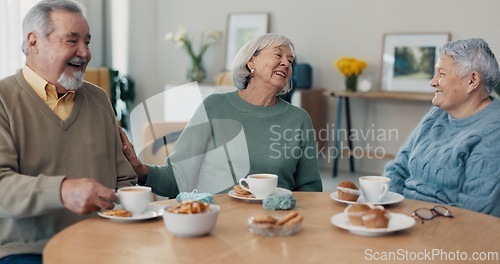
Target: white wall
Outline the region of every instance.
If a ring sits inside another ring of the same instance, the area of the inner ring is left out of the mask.
[[[158,66],[162,75],[159,82],[176,81],[184,81],[188,60],[187,56],[173,44],[162,40],[165,33],[176,29],[177,24],[183,23],[191,34],[196,37],[202,29],[217,30],[226,30],[227,14],[233,12],[269,12],[271,17],[270,26],[271,31],[283,34],[291,38],[295,43],[299,61],[310,63],[314,69],[314,86],[334,89],[342,85],[341,75],[331,67],[332,61],[342,56],[350,55],[365,59],[369,63],[365,74],[372,77],[378,82],[382,45],[382,35],[386,32],[450,32],[453,39],[472,37],[483,37],[490,43],[494,52],[500,55],[500,36],[495,29],[500,23],[498,12],[500,8],[500,0],[478,0],[473,3],[469,0],[376,0],[313,0],[309,1],[289,0],[280,0],[268,1],[264,0],[244,1],[213,0],[209,1],[199,0],[176,1],[172,0],[159,0],[156,12],[158,16]],[[206,57],[206,64],[211,66],[208,74],[213,75],[224,67],[225,37],[218,45],[211,48]],[[144,20],[151,19],[152,14],[145,14]],[[150,45],[145,42],[145,49]]]
[[[313,68],[313,87],[334,90],[343,89],[342,77],[338,71],[331,66],[332,62],[342,56],[353,56],[366,60],[369,66],[362,75],[372,79],[376,87],[379,80],[382,43],[382,35],[387,32],[450,32],[452,39],[475,37],[481,37],[488,41],[494,53],[500,56],[500,36],[496,27],[500,24],[500,0],[412,0],[312,0],[308,1],[290,0],[255,0],[251,1],[233,0],[143,0],[131,2],[130,75],[135,79],[138,92],[137,103],[162,91],[162,87],[169,82],[184,82],[189,61],[187,55],[172,43],[164,41],[163,36],[170,31],[174,31],[179,23],[184,24],[193,37],[198,36],[202,29],[226,31],[227,15],[232,12],[270,12],[270,31],[286,35],[293,40],[296,46],[298,61],[311,64]],[[368,129],[372,124],[383,129],[396,128],[400,131],[398,140],[387,142],[379,142],[388,152],[396,151],[424,113],[428,110],[430,103],[419,102],[371,101],[353,100],[353,127]],[[225,49],[225,34],[222,40],[208,50],[205,60],[209,76],[213,76],[224,67]],[[363,171],[380,172],[386,161],[364,160],[358,163],[358,168]],[[330,116],[329,123],[334,124],[335,100],[331,98],[329,110]],[[346,168],[345,159],[341,165]]]
[[[92,38],[90,47],[92,55],[92,59],[89,65],[93,67],[94,66],[105,66],[104,57],[104,50],[103,45],[104,41],[103,37],[104,33],[104,11],[102,7],[103,4],[103,0],[77,0],[84,5],[86,10],[86,14],[91,32]]]

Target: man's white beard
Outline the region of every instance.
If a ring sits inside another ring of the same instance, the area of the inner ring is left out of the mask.
[[[61,75],[58,80],[58,83],[62,86],[68,90],[76,90],[82,85],[84,81],[83,76],[83,72],[81,71],[73,71],[73,76],[68,76],[64,71]]]

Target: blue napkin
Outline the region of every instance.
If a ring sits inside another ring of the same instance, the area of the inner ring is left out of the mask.
[[[207,203],[214,204],[214,200],[212,195],[209,193],[197,193],[196,189],[192,191],[194,192],[181,192],[176,196],[176,200],[179,202],[190,201],[199,201],[203,203]]]
[[[281,195],[269,196],[263,200],[263,208],[267,210],[289,210],[294,208],[296,204],[296,201],[294,197],[290,194],[283,194]]]

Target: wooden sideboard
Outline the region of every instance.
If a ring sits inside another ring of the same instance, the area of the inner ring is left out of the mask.
[[[316,138],[318,145],[318,152],[325,148],[327,144],[326,140],[322,138],[318,135],[320,131],[326,129],[327,113],[327,101],[324,95],[326,89],[316,88],[314,89],[297,89],[294,93],[292,97],[292,104],[301,107],[307,111],[312,119],[313,127],[316,133]]]
[[[107,67],[88,67],[85,72],[84,77],[85,80],[94,84],[100,87],[105,90],[105,91],[108,95],[109,98],[110,96],[111,82],[110,69]]]

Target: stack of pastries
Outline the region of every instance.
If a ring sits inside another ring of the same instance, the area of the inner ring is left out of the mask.
[[[367,204],[353,204],[348,206],[345,210],[345,212],[348,216],[350,223],[355,226],[364,226],[367,228],[387,228],[388,226],[390,215],[385,211],[383,206],[375,206]],[[353,182],[348,181],[344,181],[339,183],[337,187],[338,193],[338,198],[342,200],[347,201],[356,202],[361,194],[361,192],[358,188]]]
[[[367,228],[387,228],[389,222],[390,216],[388,212],[381,206],[374,206],[366,204],[353,204],[348,206],[345,210],[351,224],[357,226],[363,226]]]

